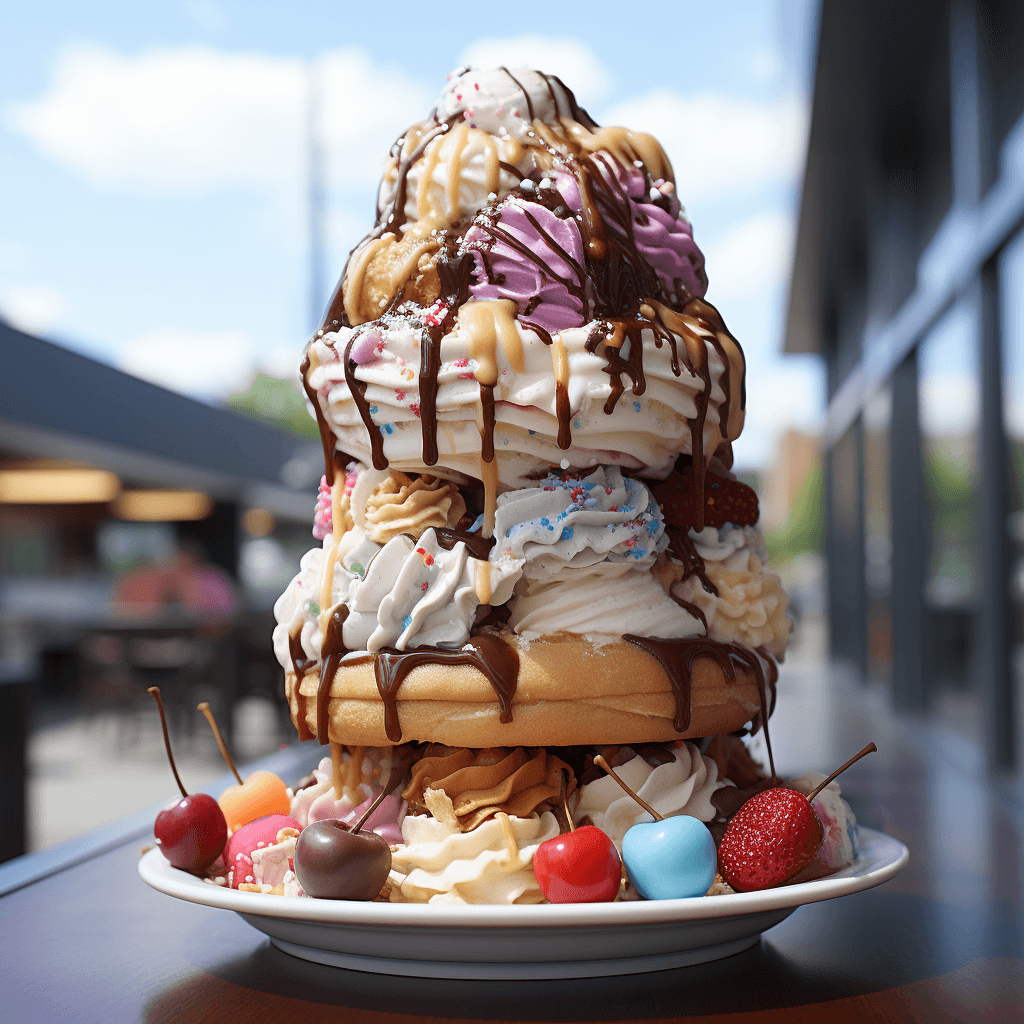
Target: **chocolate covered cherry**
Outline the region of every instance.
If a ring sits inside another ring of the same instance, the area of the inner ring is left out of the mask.
[[[368,901],[376,898],[387,879],[392,861],[390,849],[386,841],[376,833],[352,829],[340,819],[327,819],[308,824],[299,835],[293,857],[294,872],[304,891],[310,896],[329,899]]]

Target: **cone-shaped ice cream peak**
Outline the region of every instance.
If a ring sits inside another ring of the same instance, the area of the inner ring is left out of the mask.
[[[337,450],[380,470],[390,468],[482,481],[486,493],[518,486],[556,466],[578,471],[612,463],[635,475],[664,478],[681,452],[693,458],[700,516],[703,469],[717,451],[725,462],[744,421],[743,355],[715,309],[703,299],[707,284],[703,260],[675,191],[671,164],[657,141],[646,133],[595,124],[559,79],[532,70],[460,70],[451,76],[434,111],[396,140],[381,184],[375,226],[352,252],[303,372],[311,398],[320,412],[330,480]]]
[[[732,445],[743,425],[745,365],[741,348],[707,299],[704,260],[676,193],[672,167],[656,138],[643,132],[597,125],[558,78],[536,71],[502,68],[454,72],[431,113],[396,139],[382,177],[373,228],[352,250],[322,325],[308,345],[301,375],[324,441],[325,468],[313,531],[324,547],[308,552],[300,573],[276,607],[275,649],[286,670],[300,733],[345,744],[439,738],[472,746],[514,742],[519,680],[563,695],[598,686],[620,710],[623,742],[709,734],[694,688],[720,686],[713,700],[729,707],[725,732],[768,715],[775,663],[788,635],[784,595],[764,568],[756,495],[731,475]],[[649,683],[639,716],[625,706],[605,654],[570,687],[548,663],[533,663],[526,642],[558,635],[585,654],[612,642]],[[494,708],[405,732],[417,687],[438,686],[441,700],[456,677]],[[581,738],[561,742],[609,742],[605,728],[581,715]],[[519,743],[548,743],[524,725]],[[335,685],[339,676],[363,680],[351,690]],[[477,745],[491,719],[502,727]],[[350,730],[347,716],[372,715]]]

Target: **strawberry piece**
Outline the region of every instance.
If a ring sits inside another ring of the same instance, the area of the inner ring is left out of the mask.
[[[755,525],[759,517],[758,499],[754,490],[742,482],[707,472],[705,477],[704,496],[704,525],[719,528],[728,522],[738,526]],[[698,521],[695,497],[695,482],[692,465],[680,471],[673,471],[667,479],[654,487],[653,492],[667,524],[685,530],[694,527]]]
[[[792,878],[814,858],[823,841],[823,830],[816,813],[806,797],[797,791],[780,787],[776,787],[761,792],[746,802],[732,819],[721,842],[718,853],[721,874],[736,891],[754,891],[778,886]]]

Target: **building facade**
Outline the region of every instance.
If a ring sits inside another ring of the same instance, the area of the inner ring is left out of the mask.
[[[899,707],[943,716],[984,752],[993,770],[1014,769],[1021,764],[1021,621],[1024,614],[1024,26],[1024,6],[1015,0],[882,3],[877,0],[825,0],[822,8],[810,135],[787,319],[786,351],[821,353],[827,370],[828,409],[823,433],[829,612],[832,654],[855,665],[864,677],[886,680]]]

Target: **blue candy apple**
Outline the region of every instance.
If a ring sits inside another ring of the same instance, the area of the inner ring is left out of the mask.
[[[652,822],[636,824],[627,831],[622,842],[623,861],[627,875],[639,894],[645,899],[656,900],[704,896],[715,879],[717,860],[716,849],[710,832],[703,822],[689,815],[676,815]]]

